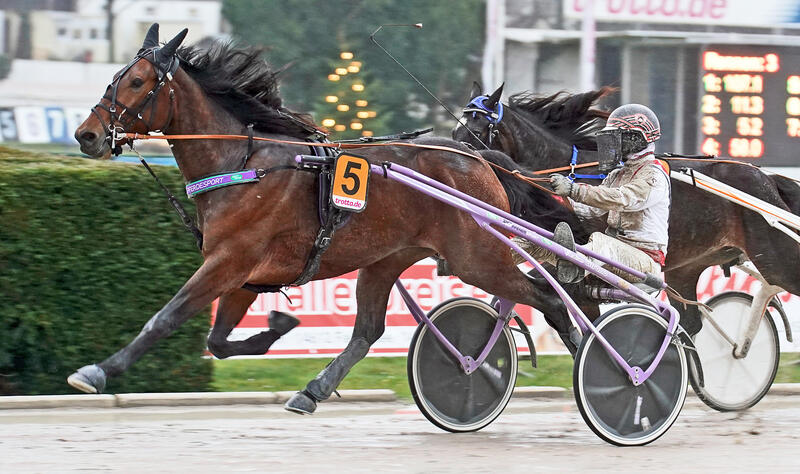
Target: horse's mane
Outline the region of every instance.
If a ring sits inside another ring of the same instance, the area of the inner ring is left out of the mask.
[[[278,92],[278,75],[262,57],[263,49],[255,47],[238,45],[230,42],[214,42],[208,49],[190,45],[181,48],[177,51],[181,66],[200,86],[209,96],[244,124],[253,124],[254,129],[264,132],[284,134],[296,137],[304,138],[312,134],[315,127],[310,117],[304,114],[298,114],[283,108],[281,99]]]
[[[615,88],[603,87],[601,89],[584,93],[572,94],[563,91],[547,96],[538,95],[531,92],[524,92],[512,95],[509,99],[508,104],[511,109],[519,113],[536,124],[544,127],[558,137],[582,149],[596,149],[595,133],[605,125],[605,120],[609,117],[609,112],[592,107],[598,99],[615,92]]]

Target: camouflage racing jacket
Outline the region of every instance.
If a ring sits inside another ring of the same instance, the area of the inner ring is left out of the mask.
[[[668,225],[671,196],[670,181],[666,166],[661,162],[653,158],[652,153],[648,153],[644,156],[626,161],[624,166],[615,170],[608,175],[599,186],[577,183],[569,194],[575,210],[579,217],[585,219],[598,217],[608,213],[606,234],[632,246],[650,253],[661,252],[662,256],[666,255],[668,240]]]

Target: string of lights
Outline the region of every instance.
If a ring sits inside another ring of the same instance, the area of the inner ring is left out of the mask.
[[[344,134],[349,131],[351,135],[356,134],[363,136],[373,136],[373,131],[368,128],[368,121],[377,117],[377,111],[368,109],[369,101],[365,98],[366,88],[361,74],[363,65],[361,61],[355,60],[355,55],[349,51],[342,51],[332,70],[327,76],[330,88],[328,93],[324,96],[325,108],[321,125],[335,133]]]

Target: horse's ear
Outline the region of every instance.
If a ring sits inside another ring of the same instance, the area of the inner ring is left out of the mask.
[[[500,100],[504,86],[504,82],[498,89],[494,91],[488,99],[485,104],[488,107],[492,108],[496,106]]]
[[[480,96],[482,93],[482,88],[480,84],[476,81],[473,81],[472,87],[470,93],[470,99],[474,99],[476,97]]]
[[[168,58],[174,55],[180,45],[185,38],[188,32],[188,28],[185,28],[180,32],[163,47],[161,48],[160,53],[164,58]]]
[[[145,37],[142,47],[142,49],[149,49],[158,46],[159,34],[159,23],[153,23],[149,29]]]

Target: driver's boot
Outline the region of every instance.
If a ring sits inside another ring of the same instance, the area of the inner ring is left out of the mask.
[[[564,283],[574,283],[580,281],[584,275],[583,269],[570,261],[558,258],[556,266],[556,276],[559,282]],[[575,251],[575,242],[570,226],[565,222],[559,222],[554,230],[553,241],[573,252]]]

